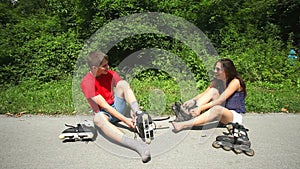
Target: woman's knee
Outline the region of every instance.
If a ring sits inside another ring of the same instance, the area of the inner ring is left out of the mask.
[[[211,112],[216,114],[221,115],[224,108],[223,106],[217,105],[210,108],[210,110]]]
[[[212,109],[214,110],[212,110],[216,115],[221,122],[225,124],[229,122],[232,122],[233,118],[233,115],[231,111],[224,107],[220,105],[216,105],[218,106],[214,106]]]
[[[218,89],[214,88],[210,88],[210,92],[212,100],[213,100],[217,99],[220,95]]]

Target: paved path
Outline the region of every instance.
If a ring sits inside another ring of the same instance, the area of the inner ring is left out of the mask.
[[[255,151],[255,156],[249,157],[243,154],[238,155],[230,151],[225,151],[221,149],[214,149],[211,145],[217,135],[221,134],[226,129],[222,128],[207,128],[200,130],[188,130],[176,134],[171,131],[171,128],[158,130],[156,132],[156,137],[150,145],[153,157],[149,163],[143,164],[138,156],[135,152],[113,144],[107,141],[99,134],[96,141],[87,144],[82,142],[68,143],[62,143],[57,137],[63,129],[65,123],[75,124],[84,119],[88,119],[91,117],[73,116],[52,117],[46,116],[32,116],[28,115],[18,118],[8,117],[0,115],[0,169],[47,168],[65,169],[100,168],[131,168],[140,169],[147,168],[151,169],[162,168],[180,168],[184,169],[191,168],[198,168],[221,169],[228,168],[232,169],[257,168],[281,169],[286,168],[299,168],[300,164],[300,115],[288,114],[279,114],[246,114],[244,117],[244,125],[250,129],[249,136],[252,143],[252,147]],[[159,127],[164,127],[170,125],[168,122],[157,122]],[[127,130],[122,128],[122,129],[133,137],[132,133]]]

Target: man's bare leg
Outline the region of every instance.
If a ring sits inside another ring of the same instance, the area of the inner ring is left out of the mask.
[[[151,160],[150,150],[148,145],[142,142],[140,142],[131,138],[128,137],[115,126],[109,122],[108,117],[103,113],[96,113],[94,117],[94,122],[96,126],[98,126],[105,135],[112,140],[137,152],[141,157],[143,162],[145,163]]]
[[[121,81],[119,81],[116,87],[116,91],[117,95],[121,98],[125,98],[126,102],[130,104],[131,110],[132,108],[133,113],[137,113],[135,112],[140,111],[138,103],[133,91],[127,81],[123,80]]]

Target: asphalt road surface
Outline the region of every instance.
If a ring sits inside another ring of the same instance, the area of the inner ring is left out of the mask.
[[[149,163],[143,164],[138,156],[135,152],[114,144],[106,140],[103,136],[99,134],[94,142],[87,143],[83,142],[63,143],[58,139],[58,135],[65,129],[64,123],[75,124],[85,119],[90,120],[91,116],[61,116],[57,117],[45,116],[37,116],[27,115],[17,118],[0,115],[0,169],[19,169],[36,168],[41,169],[45,168],[66,169],[89,168],[106,169],[129,168],[140,169],[147,168],[151,169],[162,168],[172,169],[176,168],[189,169],[187,168],[232,169],[257,168],[269,169],[300,168],[300,115],[276,113],[266,114],[259,114],[249,113],[244,116],[244,125],[251,130],[248,132],[255,154],[252,158],[243,154],[236,154],[232,151],[226,151],[222,149],[216,149],[211,146],[216,137],[226,130],[225,128],[217,128],[212,125],[176,133],[172,132],[172,126],[168,121],[156,122],[157,128],[160,128],[155,131],[155,136],[150,145],[152,155],[152,159]],[[120,129],[133,138],[134,134],[127,129],[120,126]]]

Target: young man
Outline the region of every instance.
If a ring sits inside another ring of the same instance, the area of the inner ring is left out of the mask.
[[[89,54],[87,58],[87,62],[90,70],[83,78],[81,84],[81,88],[90,106],[94,112],[94,121],[95,125],[99,127],[107,137],[120,144],[131,149],[135,150],[141,157],[143,162],[145,163],[151,160],[150,150],[148,145],[143,142],[140,142],[127,136],[117,128],[114,124],[120,121],[124,122],[127,125],[131,128],[135,128],[133,121],[135,113],[140,112],[139,107],[135,96],[129,84],[124,80],[114,71],[109,69],[108,60],[108,56],[100,51],[96,51]],[[132,119],[124,117],[126,110],[126,103],[129,103],[132,111],[131,112]]]

